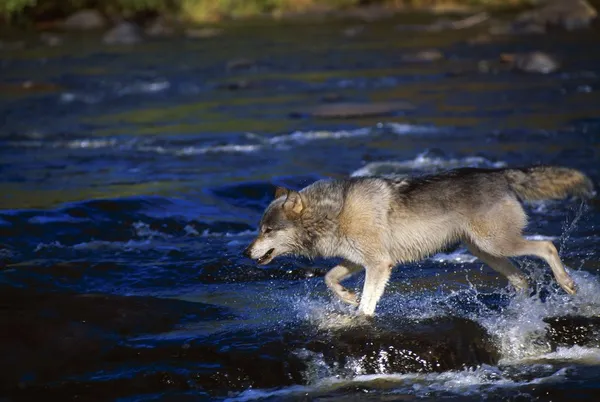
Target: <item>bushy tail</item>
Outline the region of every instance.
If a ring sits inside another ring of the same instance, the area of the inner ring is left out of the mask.
[[[561,167],[543,166],[520,169],[508,169],[503,172],[512,190],[523,200],[530,201],[552,199],[561,199],[571,196],[575,196],[584,198],[588,198],[594,196],[594,187],[592,182],[586,175],[579,171],[574,169]]]

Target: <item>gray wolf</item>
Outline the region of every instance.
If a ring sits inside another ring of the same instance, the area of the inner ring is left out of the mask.
[[[360,313],[369,316],[373,315],[394,267],[399,264],[417,261],[459,242],[463,242],[472,254],[501,274],[518,290],[527,290],[528,278],[507,258],[527,255],[539,257],[549,265],[559,285],[569,294],[576,293],[575,283],[565,270],[553,242],[527,240],[521,234],[528,220],[520,201],[566,198],[570,196],[589,197],[594,193],[591,180],[578,170],[561,167],[538,166],[518,169],[492,169],[462,168],[428,176],[391,178],[377,177],[362,177],[334,180],[320,180],[299,191],[277,188],[274,199],[266,209],[259,224],[259,234],[243,253],[263,265],[282,255],[300,255],[310,257],[339,257],[344,260],[325,275],[327,287],[344,302],[357,306]],[[341,282],[364,268],[367,273],[359,303],[357,295],[342,286]]]

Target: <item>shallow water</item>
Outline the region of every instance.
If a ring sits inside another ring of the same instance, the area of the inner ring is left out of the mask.
[[[0,395],[17,401],[52,397],[64,399],[175,400],[229,399],[234,400],[388,399],[527,400],[596,399],[600,389],[600,242],[598,202],[585,205],[575,201],[529,203],[529,237],[554,241],[579,288],[577,296],[568,296],[556,286],[547,267],[532,258],[517,261],[535,283],[531,295],[516,295],[505,282],[459,246],[395,271],[373,323],[352,319],[351,310],[332,300],[321,278],[333,262],[282,258],[262,268],[241,256],[276,185],[300,188],[319,178],[371,174],[423,173],[460,166],[496,167],[540,163],[567,165],[585,171],[597,184],[600,177],[600,61],[598,32],[556,33],[541,37],[500,37],[483,46],[465,43],[478,32],[422,33],[395,31],[397,19],[369,24],[358,38],[343,37],[342,31],[357,22],[231,23],[220,37],[201,40],[156,40],[132,49],[99,46],[96,36],[71,37],[63,47],[49,49],[34,44],[2,56],[0,156],[0,321],[2,325]],[[565,61],[563,71],[547,76],[524,75],[502,70],[494,74],[477,73],[477,61],[502,53],[537,49],[555,52]],[[349,119],[314,118],[303,112],[333,99],[348,102],[410,102],[414,107],[383,116]],[[401,62],[403,54],[431,47],[442,49],[446,60],[425,64]],[[253,65],[226,69],[229,60],[253,58]],[[360,290],[361,275],[347,284]],[[24,89],[22,81],[37,83]]]

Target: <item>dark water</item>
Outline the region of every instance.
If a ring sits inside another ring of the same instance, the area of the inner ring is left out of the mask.
[[[531,297],[516,296],[497,275],[458,247],[411,266],[397,268],[373,323],[352,319],[350,310],[332,300],[321,278],[333,262],[282,258],[262,268],[241,256],[277,183],[298,189],[317,179],[378,172],[422,173],[458,166],[500,166],[536,163],[560,164],[581,169],[597,183],[600,176],[600,60],[598,32],[556,33],[544,36],[495,38],[490,44],[467,45],[477,31],[429,34],[394,30],[395,20],[369,24],[360,36],[350,39],[340,33],[354,23],[231,24],[220,37],[201,40],[159,40],[128,49],[99,46],[97,37],[72,37],[61,48],[43,48],[31,39],[27,48],[2,54],[0,157],[0,396],[10,400],[202,400],[214,398],[288,400],[397,400],[424,399],[596,400],[600,392],[600,242],[598,201],[539,202],[527,206],[531,219],[527,236],[553,239],[580,289],[576,297],[567,296],[553,283],[548,267],[533,259],[518,260],[535,284]],[[503,70],[489,74],[476,72],[479,59],[495,59],[500,53],[537,49],[554,52],[565,62],[561,72],[546,76],[524,75]],[[382,116],[342,120],[310,117],[303,111],[334,100],[356,102],[409,101],[414,107]],[[401,62],[404,54],[432,47],[442,50],[446,60],[428,64]],[[249,63],[226,64],[241,57],[255,61]],[[347,285],[360,289],[362,276]]]

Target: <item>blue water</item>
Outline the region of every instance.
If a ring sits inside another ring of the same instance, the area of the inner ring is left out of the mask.
[[[496,37],[489,44],[469,45],[465,42],[478,32],[408,33],[396,30],[397,19],[369,24],[358,38],[346,38],[341,32],[357,22],[229,23],[221,36],[202,40],[172,39],[149,41],[134,48],[104,47],[95,36],[67,37],[63,47],[45,48],[29,37],[25,49],[4,52],[0,66],[0,323],[0,396],[12,400],[63,399],[144,401],[149,400],[263,399],[274,400],[350,399],[565,400],[574,397],[595,401],[600,391],[600,241],[598,200],[528,203],[530,237],[554,241],[580,292],[568,297],[554,282],[547,266],[531,258],[516,261],[531,277],[532,295],[516,295],[502,279],[459,246],[395,271],[373,323],[359,322],[327,292],[322,276],[334,261],[281,258],[262,268],[240,254],[256,233],[256,225],[277,184],[299,189],[320,178],[377,173],[423,173],[461,166],[495,167],[544,163],[573,167],[584,171],[597,184],[600,178],[600,57],[598,32],[556,33],[541,37]],[[564,61],[562,71],[545,76],[519,74],[499,66],[495,73],[478,73],[477,61],[495,59],[501,53],[536,49],[554,52]],[[332,102],[409,102],[414,106],[380,116],[343,119],[311,117],[307,110]],[[440,49],[446,58],[434,63],[405,63],[401,55],[432,47]],[[227,69],[230,60],[251,59],[251,64]],[[360,290],[361,275],[347,285]]]

